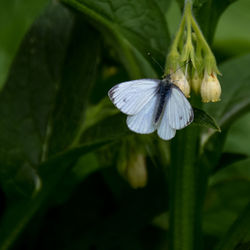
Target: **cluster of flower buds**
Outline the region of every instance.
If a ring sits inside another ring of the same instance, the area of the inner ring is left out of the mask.
[[[182,91],[186,97],[190,97],[191,88],[196,94],[201,94],[202,100],[204,102],[216,102],[220,100],[221,91],[221,87],[217,77],[220,73],[217,67],[215,58],[198,25],[192,13],[192,0],[186,0],[184,11],[179,28],[171,47],[167,58],[166,67],[166,73],[171,75],[173,81]]]
[[[131,137],[124,139],[121,143],[120,150],[118,158],[117,167],[120,174],[125,178],[132,188],[136,189],[138,188],[142,188],[146,186],[148,177],[146,164],[146,160],[145,156],[144,151],[141,146],[137,147],[135,145],[135,137]],[[139,141],[139,145],[144,142],[137,140],[137,144]]]

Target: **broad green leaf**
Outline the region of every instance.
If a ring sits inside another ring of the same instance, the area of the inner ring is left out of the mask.
[[[224,128],[221,133],[213,133],[205,142],[203,146],[204,148],[199,160],[199,165],[203,165],[207,170],[213,171],[216,167],[217,171],[220,167],[218,164],[221,158],[221,156],[228,132],[228,130],[224,130]]]
[[[1,117],[0,124],[0,128],[2,132],[0,136],[0,143],[1,147],[0,154],[0,161],[1,165],[0,169],[1,177],[3,184],[10,181],[15,182],[13,179],[17,172],[24,168],[30,168],[31,172],[44,158],[44,153],[47,148],[49,131],[48,127],[54,105],[54,100],[59,86],[60,76],[69,39],[73,23],[72,17],[66,9],[56,4],[47,9],[43,15],[36,21],[26,36],[13,63],[8,79],[0,95],[0,113]]]
[[[222,73],[220,80],[222,88],[222,92],[221,101],[216,103],[210,103],[204,105],[205,109],[206,110],[215,117],[222,129],[227,128],[239,117],[249,111],[250,103],[250,74],[249,70],[250,60],[250,54],[234,59],[228,61],[219,66]]]
[[[113,141],[121,139],[124,135],[125,136],[132,132],[127,128],[126,121],[126,116],[123,114],[119,113],[111,116],[109,116],[99,122],[86,130],[81,136],[80,141],[82,143],[90,142],[94,142],[106,140],[113,140]]]
[[[50,136],[48,146],[48,155],[52,155],[78,143],[78,138],[81,134],[83,125],[85,121],[85,113],[91,88],[94,84],[98,60],[99,60],[100,44],[99,35],[89,26],[85,24],[81,18],[77,16],[75,22],[74,28],[71,37],[71,42],[70,42],[62,71],[60,87],[57,94],[55,102],[55,108],[54,108],[50,125]]]
[[[230,128],[229,131],[225,144],[224,151],[227,152],[235,152],[239,154],[245,154],[249,156],[250,156],[250,149],[249,145],[250,137],[249,129],[250,125],[250,113],[248,113],[242,117],[235,122],[234,123]]]
[[[244,158],[246,159],[238,160],[231,164],[228,164],[227,168],[222,168],[216,173],[210,177],[210,182],[209,180],[210,185],[215,185],[220,184],[220,183],[229,181],[238,180],[249,181],[249,185],[250,183],[250,159],[248,158]]]
[[[218,134],[212,134],[214,133],[207,134],[207,138],[205,138],[204,150],[203,155],[203,163],[211,167],[215,167],[217,165],[225,143],[229,128],[236,120],[249,111],[250,103],[249,94],[250,96],[250,74],[248,69],[250,62],[250,55],[246,55],[226,62],[221,65],[220,69],[223,75],[220,79],[221,84],[222,88],[221,102],[213,103],[206,104],[202,107],[217,120],[220,127],[221,127],[222,133]]]
[[[93,82],[98,55],[99,38],[95,31],[90,28],[81,20],[69,13],[67,9],[56,3],[52,3],[45,12],[35,23],[23,42],[19,52],[12,68],[10,77],[2,93],[2,104],[0,110],[4,118],[0,123],[2,130],[7,132],[0,137],[3,146],[0,157],[2,176],[5,186],[6,195],[10,196],[10,181],[18,186],[23,191],[32,189],[27,179],[25,188],[17,182],[21,179],[23,185],[25,176],[31,177],[33,172],[33,186],[37,188],[37,174],[41,183],[40,187],[35,190],[37,194],[29,199],[13,199],[12,203],[8,203],[8,208],[2,218],[0,235],[1,249],[7,249],[13,242],[37,210],[42,207],[49,196],[67,172],[83,154],[93,151],[108,142],[86,144],[76,148],[75,139],[79,137],[89,88]]]
[[[213,46],[218,54],[224,56],[238,56],[245,53],[250,53],[250,32],[245,32],[249,29],[250,17],[249,12],[250,6],[250,2],[247,0],[240,0],[231,5],[225,12],[222,16],[219,22],[215,35],[214,44]]]
[[[88,26],[78,17],[74,19],[67,9],[58,4],[52,4],[46,11],[35,23],[23,42],[19,52],[12,67],[9,78],[1,94],[0,113],[3,118],[0,122],[0,129],[7,132],[0,135],[0,142],[3,146],[0,155],[2,183],[8,191],[11,185],[21,188],[24,184],[29,185],[33,174],[27,175],[27,167],[35,174],[35,170],[39,164],[54,154],[62,151],[76,144],[82,126],[89,90],[94,81],[95,72],[99,49],[99,41],[98,36],[94,30]],[[24,176],[27,176],[27,181],[18,178],[25,166]],[[37,177],[34,175],[33,185],[36,189]]]
[[[26,225],[39,208],[41,208],[46,200],[57,187],[58,183],[69,169],[74,166],[76,162],[81,156],[94,150],[109,142],[108,141],[100,143],[83,145],[72,149],[60,154],[54,156],[49,160],[41,164],[39,172],[42,182],[42,187],[41,189],[34,198],[18,200],[8,206],[6,211],[1,220],[0,225],[1,229],[0,236],[0,249],[4,250],[9,248],[13,243]],[[88,171],[85,173],[88,174]]]
[[[181,11],[179,7],[177,2],[176,1],[172,1],[170,7],[167,12],[166,15],[166,17],[170,34],[171,34],[171,37],[175,37],[174,36],[177,31],[178,30],[181,18]]]
[[[148,51],[162,63],[164,62],[170,40],[164,15],[161,10],[158,2],[154,0],[144,1],[142,0],[129,2],[125,0],[111,1],[103,1],[99,0],[95,1],[79,0],[61,0],[66,4],[82,12],[104,35],[113,45],[116,49],[119,55],[121,60],[130,74],[133,78],[150,77],[156,77],[155,73],[149,61],[147,54]]]
[[[7,1],[4,0],[0,2],[0,65],[0,87],[2,87],[7,76],[11,62],[13,59],[23,37],[35,18],[45,6],[48,2],[48,0],[40,0],[34,1],[30,0],[22,1]]]
[[[99,153],[97,152],[92,152],[85,154],[79,158],[74,166],[72,166],[71,170],[67,172],[67,176],[63,178],[62,179],[58,184],[56,189],[53,190],[50,200],[54,201],[53,202],[52,206],[53,205],[63,204],[69,200],[71,196],[81,183],[92,174],[98,171],[103,168],[103,164],[100,163],[95,155]]]
[[[223,238],[216,248],[216,250],[232,250],[237,249],[248,250],[250,247],[250,229],[249,231],[250,225],[250,201],[249,203],[244,210],[230,228],[227,233]]]
[[[225,152],[221,154],[220,159],[217,165],[213,170],[216,171],[219,169],[225,168],[226,167],[236,162],[238,162],[244,160],[249,157],[245,154],[239,153],[233,153]],[[229,134],[230,136],[230,133]]]
[[[193,123],[199,125],[199,126],[203,126],[209,128],[211,128],[220,132],[221,131],[219,126],[217,124],[215,120],[215,119],[210,116],[204,111],[200,109],[196,108],[193,108],[194,114],[194,119]]]
[[[250,163],[249,159],[239,161],[234,163],[230,165],[225,168],[221,168],[214,174],[209,178],[209,187],[207,191],[207,196],[205,204],[204,213],[204,229],[207,234],[217,237],[224,235],[231,225],[247,204],[249,201],[250,175]]]
[[[82,131],[83,131],[92,126],[100,122],[107,117],[110,116],[114,115],[120,112],[118,109],[114,108],[114,106],[112,102],[110,100],[107,95],[107,93],[105,93],[105,98],[102,99],[98,104],[91,106],[89,105],[87,110],[86,111],[86,120],[84,124],[84,126],[82,126]]]
[[[165,15],[168,10],[170,7],[173,1],[174,0],[169,0],[167,1],[163,0],[159,0],[155,2],[158,4],[160,9],[164,15]]]

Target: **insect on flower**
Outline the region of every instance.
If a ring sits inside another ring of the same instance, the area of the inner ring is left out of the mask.
[[[193,110],[189,102],[181,90],[175,85],[171,79],[171,75],[170,74],[161,80],[155,79],[142,79],[124,82],[117,85],[110,89],[108,93],[110,99],[117,108],[122,112],[128,115],[127,120],[127,125],[131,131],[141,134],[148,134],[154,132],[156,129],[160,138],[164,140],[170,140],[175,136],[176,130],[180,130],[188,125],[192,122],[194,117]]]

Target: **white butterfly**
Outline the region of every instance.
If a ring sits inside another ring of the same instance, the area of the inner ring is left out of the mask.
[[[154,132],[156,129],[160,138],[164,140],[171,140],[175,135],[176,131],[185,127],[193,121],[194,116],[192,107],[180,89],[172,83],[170,75],[167,75],[163,80],[151,79],[142,79],[124,82],[114,86],[108,93],[109,97],[115,106],[122,112],[128,115],[127,122],[129,129],[137,133],[144,134],[148,134]]]

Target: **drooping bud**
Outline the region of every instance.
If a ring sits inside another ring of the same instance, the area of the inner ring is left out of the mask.
[[[133,188],[141,188],[147,185],[147,171],[146,166],[145,157],[143,154],[139,153],[130,158],[127,168],[127,179],[130,184]]]
[[[201,85],[201,93],[202,101],[205,102],[215,102],[220,101],[221,89],[221,87],[216,75],[216,73],[214,73],[208,74],[206,71]]]
[[[176,72],[171,75],[171,79],[172,79],[174,84],[179,87],[186,97],[190,97],[190,86],[182,70],[177,70]]]
[[[197,71],[195,71],[192,77],[191,82],[191,86],[195,93],[198,94],[200,90],[202,81],[202,79],[199,75]]]

